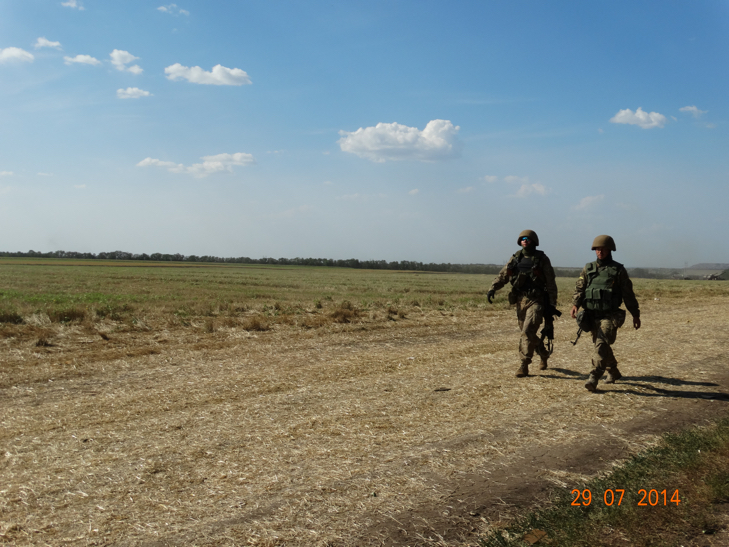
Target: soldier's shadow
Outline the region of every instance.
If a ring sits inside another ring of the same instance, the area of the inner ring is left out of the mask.
[[[687,391],[667,389],[654,384],[662,384],[675,386],[719,387],[719,383],[692,381],[660,376],[632,376],[624,375],[618,383],[610,385],[610,390],[600,389],[600,385],[595,393],[620,393],[646,397],[663,397],[693,399],[705,399],[725,401],[729,401],[729,394],[717,391]],[[567,380],[578,379],[588,380],[589,374],[562,368],[552,368],[551,371],[560,373],[560,376],[553,374],[541,374],[542,377]],[[640,388],[648,391],[640,391],[633,388]],[[601,380],[604,381],[605,375]]]

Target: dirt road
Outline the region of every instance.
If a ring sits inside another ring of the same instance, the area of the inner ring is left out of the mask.
[[[490,527],[543,502],[549,487],[574,485],[655,442],[660,433],[706,422],[726,413],[729,407],[729,354],[725,345],[729,298],[709,301],[644,302],[642,329],[622,328],[615,349],[625,379],[592,395],[582,387],[589,369],[591,343],[585,337],[573,348],[574,322],[563,319],[556,322],[556,350],[547,371],[516,379],[518,333],[512,312],[409,315],[406,319],[375,325],[339,325],[307,330],[285,327],[255,334],[233,328],[197,335],[183,328],[120,331],[104,336],[80,326],[57,327],[38,346],[39,337],[27,332],[4,338],[0,371],[0,543],[19,545],[471,545]]]

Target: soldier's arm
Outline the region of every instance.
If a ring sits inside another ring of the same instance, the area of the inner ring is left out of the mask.
[[[490,290],[496,291],[503,287],[509,280],[511,276],[511,259],[500,271],[498,275],[494,279],[491,285]]]
[[[549,301],[552,306],[556,306],[558,294],[558,289],[556,283],[556,278],[554,270],[548,257],[545,255],[543,259],[542,266],[543,273],[545,277],[546,290],[549,297]]]
[[[635,320],[640,317],[640,311],[638,302],[633,289],[633,285],[625,268],[622,268],[619,274],[619,278],[618,280],[620,284],[621,293],[626,307]]]
[[[580,308],[584,302],[585,291],[587,284],[587,274],[586,269],[584,266],[576,283],[575,290],[573,293],[573,298],[572,300],[573,308]]]

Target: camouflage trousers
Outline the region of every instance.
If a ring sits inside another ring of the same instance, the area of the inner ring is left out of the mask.
[[[517,318],[521,333],[519,347],[519,352],[522,364],[527,364],[531,363],[535,351],[546,362],[550,355],[538,335],[538,331],[543,321],[543,306],[527,297],[523,297],[518,300],[516,304]]]
[[[618,364],[611,346],[615,343],[618,329],[617,323],[614,317],[610,314],[600,316],[591,318],[592,330],[592,337],[594,348],[592,359],[592,373],[598,380],[606,370],[610,372],[617,369]]]

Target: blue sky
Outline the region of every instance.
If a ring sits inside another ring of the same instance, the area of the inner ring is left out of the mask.
[[[592,259],[591,241],[598,234],[613,234],[618,248],[615,258],[629,266],[680,267],[700,262],[729,262],[729,1],[451,1],[248,2],[181,0],[177,4],[135,0],[0,0],[0,250],[154,252],[225,256],[350,258],[462,263],[503,263],[516,248],[516,235],[523,229],[535,229],[554,265],[579,266]]]

